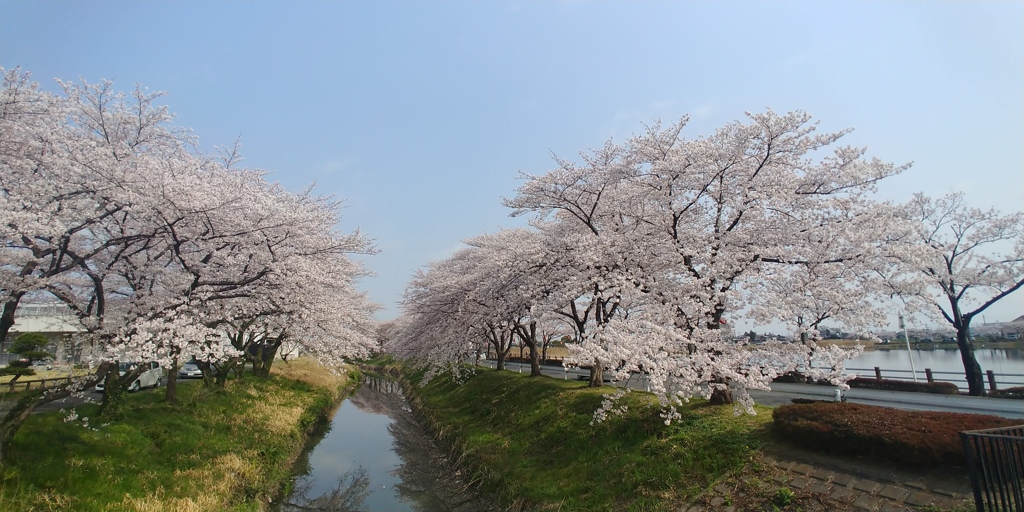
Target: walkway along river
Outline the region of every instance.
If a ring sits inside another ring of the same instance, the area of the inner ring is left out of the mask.
[[[485,511],[491,508],[484,500],[474,494],[460,472],[449,468],[442,452],[416,422],[398,383],[392,380],[366,375],[359,388],[343,401],[333,416],[329,426],[313,434],[295,466],[296,475],[292,492],[279,503],[273,504],[271,510],[279,512],[308,511],[354,512],[359,511]]]

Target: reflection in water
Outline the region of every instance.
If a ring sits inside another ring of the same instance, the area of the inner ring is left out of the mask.
[[[338,478],[338,483],[332,490],[316,497],[310,498],[315,482],[313,478],[301,478],[297,480],[291,495],[286,502],[281,505],[279,510],[286,512],[313,511],[324,512],[359,512],[370,492],[369,490],[370,480],[363,466],[356,469],[348,471]]]
[[[298,472],[293,493],[273,511],[290,512],[302,510],[352,512],[364,510],[450,511],[455,512],[486,511],[494,508],[474,495],[460,472],[451,470],[443,454],[416,422],[397,382],[367,375],[357,391],[344,401],[334,416],[329,434],[312,440],[295,466]],[[326,482],[335,483],[327,488]]]
[[[414,509],[421,511],[447,510],[452,512],[484,510],[490,509],[468,490],[469,484],[465,483],[460,471],[452,471],[445,457],[415,421],[410,414],[400,414],[387,429],[394,439],[394,448],[404,462],[392,472],[401,480],[395,487],[404,500],[414,504]]]

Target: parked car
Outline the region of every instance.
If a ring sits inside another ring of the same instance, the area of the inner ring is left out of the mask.
[[[192,362],[186,362],[180,369],[178,373],[178,378],[202,378],[202,371],[196,363]]]
[[[53,364],[52,360],[38,360],[33,363],[31,367],[34,370],[53,370]]]
[[[918,341],[921,343],[933,343],[933,340],[930,338],[923,338]]]
[[[145,368],[137,378],[129,385],[128,390],[131,392],[138,391],[144,387],[158,387],[163,376],[163,371],[157,362],[153,362],[143,363]],[[141,363],[130,362],[119,363],[119,373],[122,377]],[[96,391],[103,392],[105,389],[105,382],[100,382],[95,387]]]

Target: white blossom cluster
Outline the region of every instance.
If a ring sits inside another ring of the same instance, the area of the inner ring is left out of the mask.
[[[819,134],[807,113],[795,112],[781,115],[768,111],[725,126],[710,136],[688,139],[681,136],[686,120],[666,128],[656,125],[622,144],[610,143],[581,157],[580,163],[557,159],[557,168],[540,176],[525,175],[516,196],[505,201],[515,215],[532,214],[530,229],[511,229],[470,239],[467,248],[418,272],[406,290],[404,316],[396,322],[388,347],[393,353],[426,361],[439,369],[453,368],[484,350],[504,356],[515,341],[534,348],[553,335],[570,340],[568,365],[591,368],[591,383],[599,386],[605,376],[621,381],[640,371],[665,407],[666,422],[677,416],[672,407],[694,397],[733,396],[738,411],[754,412],[747,389],[768,389],[772,379],[793,369],[843,386],[842,362],[857,352],[816,345],[818,325],[827,319],[865,330],[886,320],[876,300],[892,292],[886,273],[894,261],[911,254],[914,229],[899,206],[870,200],[878,181],[908,168],[866,158],[864,148],[834,147],[845,132]],[[791,324],[800,342],[751,345],[723,336],[722,325],[741,312],[762,320]],[[594,414],[597,421],[616,410],[614,395]]]
[[[1,71],[5,76],[0,101],[0,285],[2,306],[14,310],[22,299],[57,299],[70,307],[86,330],[94,361],[156,361],[165,366],[195,358],[213,362],[235,356],[251,342],[285,339],[329,364],[368,354],[375,346],[374,305],[356,287],[356,279],[368,273],[349,255],[375,252],[370,241],[360,233],[338,233],[340,203],[307,190],[294,194],[267,180],[265,171],[238,167],[237,147],[215,156],[198,152],[191,132],[172,125],[169,111],[156,103],[162,95],[138,88],[127,94],[116,91],[111,83],[62,83],[63,95],[46,93],[18,70]],[[0,325],[2,338],[10,325]]]

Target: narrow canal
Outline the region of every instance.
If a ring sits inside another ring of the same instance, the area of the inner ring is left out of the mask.
[[[372,376],[364,376],[363,384],[340,404],[329,425],[312,436],[295,466],[295,478],[292,492],[280,502],[273,505],[270,510],[278,512],[311,511],[351,512],[362,511],[450,511],[455,512],[484,511],[492,509],[485,501],[473,493],[462,473],[449,467],[442,453],[414,419],[399,386],[395,381]]]

